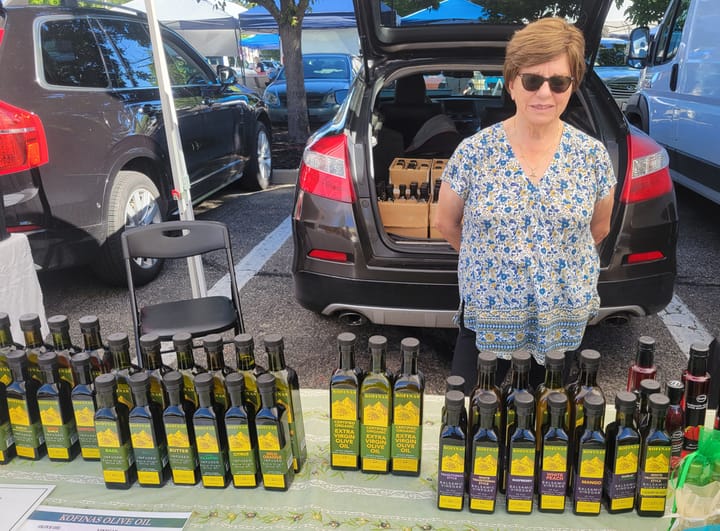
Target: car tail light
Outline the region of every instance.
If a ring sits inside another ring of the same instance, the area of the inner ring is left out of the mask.
[[[48,149],[46,136],[40,118],[32,112],[14,107],[0,100],[0,175],[18,172],[38,166],[48,162]]]
[[[630,254],[625,257],[625,264],[635,264],[662,260],[666,257],[662,252],[655,250],[657,251],[642,252]]]
[[[632,203],[644,201],[669,193],[672,189],[672,182],[668,168],[669,162],[667,152],[652,139],[644,135],[629,134],[628,143],[629,163],[620,200],[625,203]]]
[[[347,139],[345,135],[333,135],[319,138],[305,149],[299,172],[299,186],[302,191],[330,199],[347,203],[355,202],[355,196],[350,175],[347,145]]]
[[[348,262],[349,260],[347,253],[336,251],[321,249],[313,249],[307,255],[311,257],[330,261],[339,262]]]

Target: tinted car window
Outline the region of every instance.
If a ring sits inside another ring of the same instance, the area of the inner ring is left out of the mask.
[[[128,21],[107,19],[100,22],[103,29],[112,45],[104,47],[103,51],[108,54],[108,69],[110,70],[115,88],[140,88],[157,86],[150,36],[142,24]]]
[[[170,76],[172,85],[207,84],[213,82],[207,76],[204,70],[191,58],[181,49],[173,43],[166,41],[164,47]]]
[[[47,84],[71,87],[104,88],[109,84],[103,61],[88,21],[84,19],[49,21],[41,24],[40,33],[44,76]]]

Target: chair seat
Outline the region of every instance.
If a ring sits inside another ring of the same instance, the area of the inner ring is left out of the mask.
[[[223,331],[232,328],[237,322],[237,318],[232,301],[228,298],[223,296],[210,296],[212,297],[167,302],[143,307],[140,311],[141,334],[153,333],[158,335],[161,340],[170,340],[174,334],[182,331],[189,333],[194,337]]]

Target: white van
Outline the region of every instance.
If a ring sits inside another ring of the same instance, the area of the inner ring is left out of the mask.
[[[720,0],[671,0],[661,23],[652,39],[647,28],[637,28],[631,33],[630,60],[640,60],[644,66],[637,92],[628,99],[625,112],[630,122],[647,132],[668,151],[670,158],[670,169],[673,180],[715,202],[720,204],[720,40],[718,33],[720,26]]]

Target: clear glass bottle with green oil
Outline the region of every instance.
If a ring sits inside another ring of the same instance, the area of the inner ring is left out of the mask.
[[[41,323],[39,315],[34,313],[20,315],[19,322],[24,338],[24,349],[27,355],[28,369],[28,373],[30,377],[41,383],[43,382],[40,368],[37,360],[39,355],[47,351],[48,347],[43,340],[41,328]]]
[[[438,509],[461,511],[464,505],[465,483],[465,472],[467,437],[462,425],[463,417],[467,415],[465,407],[465,397],[464,392],[457,390],[446,391],[444,405],[446,413],[445,420],[441,427],[439,439],[437,501]]]
[[[37,391],[41,384],[29,375],[28,360],[24,350],[15,350],[7,353],[7,360],[11,371],[12,381],[6,388],[6,392],[9,415],[12,432],[15,440],[15,447],[17,456],[25,459],[38,460],[46,454],[46,446],[41,421],[37,398]]]
[[[197,375],[207,371],[200,365],[196,364],[194,356],[193,341],[191,334],[186,332],[179,332],[172,336],[173,347],[176,353],[177,369],[183,376],[183,390],[185,398],[194,404],[193,412],[199,405],[199,401],[195,389],[194,380]]]
[[[6,384],[0,381],[0,464],[8,464],[16,455],[16,451],[15,442],[11,426],[7,400]]]
[[[74,355],[71,361],[76,384],[71,393],[71,399],[81,450],[81,454],[84,460],[95,461],[100,460],[100,450],[97,443],[97,437],[94,416],[97,408],[96,393],[93,382],[91,358],[88,352],[83,351]]]
[[[577,515],[597,516],[600,512],[604,474],[604,466],[606,451],[606,439],[602,427],[605,405],[604,396],[594,389],[583,397],[583,429],[576,441],[576,447],[573,483],[573,512]]]
[[[159,336],[155,334],[145,334],[140,337],[140,355],[141,365],[149,377],[150,393],[151,399],[160,406],[160,411],[164,411],[168,404],[166,392],[163,385],[163,375],[173,370],[163,363],[161,352],[161,342]]]
[[[422,436],[424,381],[424,377],[418,368],[419,340],[408,336],[401,341],[401,369],[395,381],[393,389],[393,406],[392,443],[391,447],[392,473],[396,475],[407,475],[416,476],[420,474],[422,454]]]
[[[245,385],[243,393],[243,401],[248,409],[248,414],[252,419],[259,409],[261,404],[256,378],[267,370],[256,363],[254,351],[254,340],[251,334],[243,333],[236,336],[233,341],[235,349],[237,371],[243,375],[245,380]]]
[[[168,449],[168,454],[172,475],[173,483],[177,485],[196,485],[200,479],[199,461],[195,441],[195,433],[193,423],[193,416],[196,408],[192,400],[188,399],[184,391],[185,380],[183,375],[178,371],[172,371],[162,376],[168,396],[168,405],[163,414],[163,422],[165,430]]]
[[[46,446],[49,459],[55,461],[71,461],[80,453],[80,445],[72,406],[71,395],[72,390],[69,383],[60,377],[59,370],[58,357],[56,352],[47,352],[40,355],[38,361],[43,375],[44,383],[37,389],[37,398]]]
[[[384,336],[374,335],[369,338],[368,342],[371,360],[370,370],[362,380],[360,387],[360,463],[362,472],[385,474],[390,472],[391,418],[393,404],[392,399],[393,378],[386,366],[387,340]]]
[[[224,410],[215,402],[214,395],[215,379],[210,372],[199,374],[195,379],[195,387],[200,404],[193,416],[193,423],[195,431],[195,441],[200,463],[201,478],[203,486],[207,488],[225,488],[229,481],[229,466],[227,448],[227,437],[223,420]]]
[[[545,381],[539,385],[535,392],[536,407],[535,418],[535,429],[537,436],[538,452],[542,443],[542,434],[545,433],[550,421],[547,401],[550,394],[557,392],[569,397],[563,383],[563,372],[565,364],[565,351],[549,351],[545,357]],[[567,425],[570,415],[570,402],[566,399],[566,412],[563,423],[565,431],[567,432]]]
[[[48,326],[51,334],[53,350],[57,355],[58,368],[59,376],[69,384],[71,388],[75,385],[74,377],[71,364],[71,359],[74,354],[81,350],[72,344],[70,333],[70,327],[68,318],[64,315],[54,315],[47,319]]]
[[[111,367],[111,372],[116,378],[116,389],[118,400],[126,405],[129,411],[134,407],[134,402],[128,379],[132,375],[142,370],[131,362],[130,347],[129,339],[127,333],[113,333],[108,336],[108,347],[112,362]]]
[[[634,392],[622,391],[615,395],[615,420],[607,425],[606,432],[607,447],[606,451],[603,496],[607,511],[612,514],[632,511],[634,507],[640,446],[640,436],[635,426],[634,415],[636,407],[637,398]]]
[[[83,339],[83,350],[89,354],[91,363],[91,372],[93,380],[101,374],[110,372],[112,365],[112,360],[108,348],[103,342],[100,329],[100,325],[98,317],[94,315],[87,315],[79,318],[79,326]]]
[[[7,385],[9,384],[12,378],[10,369],[6,357],[8,353],[14,350],[23,348],[20,345],[15,343],[12,336],[10,319],[7,313],[0,312],[0,383]]]
[[[357,470],[359,466],[360,440],[359,417],[359,390],[361,379],[361,374],[355,363],[355,352],[357,339],[354,333],[344,332],[337,336],[338,364],[331,377],[329,386],[330,404],[330,460],[331,468],[336,469]]]
[[[261,407],[256,416],[256,424],[258,440],[259,459],[264,489],[273,490],[287,491],[295,477],[293,462],[292,445],[286,407],[276,396],[276,377],[271,373],[266,373],[259,376],[257,381],[261,398]]]
[[[221,420],[230,404],[229,398],[225,384],[225,377],[235,371],[226,366],[224,356],[224,340],[220,334],[209,334],[203,338],[203,347],[206,357],[207,370],[213,377],[214,382],[213,389],[214,400],[219,408],[220,418]]]
[[[230,406],[225,414],[225,424],[227,433],[230,469],[235,488],[253,488],[258,486],[260,478],[257,450],[257,438],[254,417],[250,417],[243,397],[245,384],[245,377],[239,373],[232,373],[226,377],[226,384],[230,399]]]
[[[539,453],[537,485],[538,495],[538,508],[541,512],[556,513],[561,513],[565,510],[569,470],[568,456],[570,455],[569,438],[566,429],[566,416],[568,408],[568,398],[564,392],[554,391],[546,396],[546,406],[549,420],[547,424],[537,436],[541,441]]]

